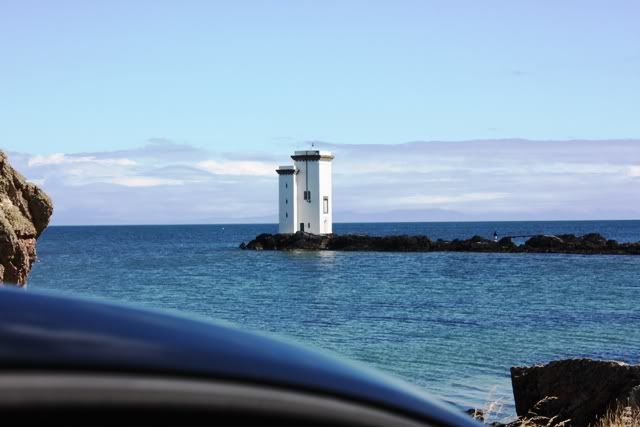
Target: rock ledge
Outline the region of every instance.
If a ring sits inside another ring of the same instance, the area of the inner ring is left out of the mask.
[[[345,251],[383,251],[406,252],[435,252],[439,251],[458,252],[534,253],[610,254],[615,255],[640,255],[640,243],[620,243],[614,240],[609,240],[597,233],[578,236],[570,234],[555,236],[538,235],[530,237],[523,245],[516,245],[510,237],[505,237],[496,242],[477,236],[464,240],[457,239],[450,241],[439,240],[433,241],[429,237],[420,235],[416,236],[403,235],[382,237],[362,235],[316,235],[298,232],[294,234],[261,234],[251,241],[240,245],[240,249],[257,250],[322,250]]]
[[[511,376],[517,415],[535,425],[553,426],[559,424],[580,427],[591,425],[609,410],[614,410],[618,407],[630,407],[637,410],[640,403],[640,366],[613,361],[605,361],[586,359],[569,359],[528,367],[511,367]]]
[[[10,165],[6,155],[0,150],[0,282],[26,285],[27,277],[36,258],[36,241],[47,226],[53,211],[53,205],[51,199],[34,184],[30,183]]]

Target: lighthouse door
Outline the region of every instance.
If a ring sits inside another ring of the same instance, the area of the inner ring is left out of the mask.
[[[300,223],[300,231],[303,232],[305,231],[305,227],[304,223]]]

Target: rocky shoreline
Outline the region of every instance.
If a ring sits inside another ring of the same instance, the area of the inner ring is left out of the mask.
[[[53,212],[53,204],[49,196],[34,184],[29,182],[11,166],[5,153],[0,150],[0,283],[16,284],[20,286],[25,286],[33,264],[36,260],[36,242],[49,223],[50,218]]]
[[[597,233],[593,233],[580,236],[569,234],[555,236],[549,235],[532,235],[523,245],[516,245],[510,235],[496,241],[477,236],[464,240],[457,239],[448,241],[440,239],[434,241],[424,235],[412,236],[407,235],[389,236],[345,235],[316,235],[299,232],[293,234],[261,234],[251,241],[240,245],[243,250],[310,250],[355,251],[412,252],[479,252],[502,253],[553,253],[586,254],[640,255],[640,242],[632,243],[622,243],[608,239]]]
[[[597,422],[608,414],[617,413],[637,414],[640,409],[640,365],[630,365],[621,362],[586,359],[567,359],[528,367],[511,367],[511,378],[516,409],[518,419],[508,424],[490,423],[494,427],[545,427],[564,426],[583,427],[608,424]],[[471,409],[466,412],[480,421],[486,421],[483,409]],[[636,426],[633,421],[624,425]]]

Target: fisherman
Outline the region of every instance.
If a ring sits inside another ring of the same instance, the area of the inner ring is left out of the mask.
[[[497,231],[494,231],[493,238],[494,238],[494,242],[497,242],[498,240],[498,236]]]

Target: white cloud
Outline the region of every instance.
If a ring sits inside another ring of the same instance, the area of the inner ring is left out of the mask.
[[[409,158],[402,160],[391,161],[385,158],[367,162],[357,161],[350,161],[346,163],[336,165],[336,171],[348,174],[368,175],[377,174],[393,174],[422,173],[429,173],[450,171],[462,168],[465,164],[463,160],[449,159],[439,159],[435,163],[434,161],[426,162],[424,158]]]
[[[336,165],[336,171],[347,174],[371,175],[376,174],[399,174],[416,173],[429,174],[462,171],[467,173],[490,174],[527,175],[535,174],[544,175],[555,174],[578,175],[615,175],[624,174],[627,169],[626,165],[619,165],[607,163],[578,163],[549,161],[545,162],[532,162],[525,157],[521,158],[513,158],[506,162],[501,158],[494,160],[488,159],[482,160],[475,156],[465,159],[461,158],[441,157],[426,159],[427,156],[413,155],[400,160],[390,160],[386,158],[382,161],[371,161],[365,162],[355,161],[340,165]]]
[[[111,179],[111,183],[122,186],[129,187],[145,187],[168,186],[182,185],[185,183],[180,180],[163,178],[151,177],[140,176],[130,177],[124,176],[126,177],[118,177]]]
[[[483,201],[491,201],[508,198],[509,194],[501,192],[475,192],[473,193],[466,193],[454,195],[417,195],[394,198],[393,201],[400,204],[407,205],[444,205],[465,203]]]
[[[607,175],[605,174],[615,175],[622,174],[625,170],[625,166],[607,163],[581,163],[559,162],[553,162],[555,163],[531,165],[529,169],[534,172],[542,174],[548,173],[567,174],[574,174],[579,175],[583,174],[592,175]]]
[[[56,153],[51,155],[35,156],[31,157],[28,161],[28,167],[73,164],[93,164],[107,166],[134,166],[138,163],[132,160],[124,158],[117,158],[109,159],[111,158],[100,159],[93,156],[70,156],[63,153]]]
[[[559,142],[519,141],[430,142],[393,145],[334,145],[327,148],[335,152],[333,184],[336,218],[345,218],[344,213],[351,212],[350,220],[367,219],[374,212],[377,220],[410,218],[418,220],[462,218],[468,220],[558,218],[595,218],[637,218],[640,213],[637,203],[629,203],[640,198],[637,180],[640,176],[638,152],[640,141]],[[273,159],[274,154],[238,152],[221,154],[197,149],[185,144],[155,143],[140,148],[121,151],[55,154],[42,156],[10,152],[11,163],[50,193],[56,202],[56,223],[81,223],[172,222],[243,222],[249,214],[256,221],[275,221],[277,212],[277,165],[290,163],[288,149]],[[249,199],[238,195],[253,194]]]
[[[228,161],[205,160],[196,164],[197,167],[208,172],[219,175],[236,175],[259,176],[275,176],[275,172],[276,166],[270,163],[255,161],[238,161],[236,160]]]

